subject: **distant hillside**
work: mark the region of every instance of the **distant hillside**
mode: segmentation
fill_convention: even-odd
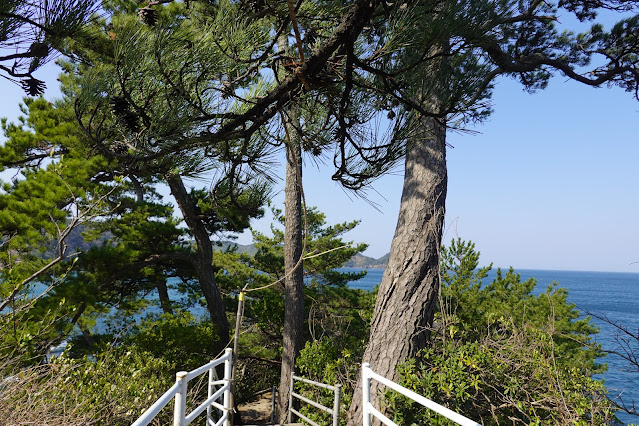
[[[363,269],[385,269],[388,263],[389,253],[377,259],[359,254],[357,254],[349,261],[345,263],[344,267]]]
[[[357,254],[344,264],[344,267],[348,268],[369,269],[385,269],[388,263],[389,253],[377,259],[359,254]],[[257,251],[253,244],[247,245],[238,244],[231,241],[218,242],[214,247],[215,250],[223,251],[230,247],[236,246],[239,253],[246,253],[253,256]]]
[[[112,238],[112,234],[107,232],[96,240],[85,243],[82,233],[88,230],[88,225],[82,224],[75,227],[68,236],[65,241],[67,245],[67,255],[78,252],[85,252],[94,246],[100,245],[105,241],[107,241]],[[213,250],[222,251],[227,249],[230,247],[237,247],[237,251],[240,253],[247,253],[252,257],[257,251],[253,244],[247,245],[238,244],[232,241],[224,241],[220,242],[213,241]],[[57,241],[52,241],[50,249],[46,251],[44,256],[47,258],[51,258],[57,256]]]
[[[66,256],[69,256],[74,253],[88,251],[91,247],[102,244],[102,242],[109,240],[113,235],[109,233],[104,234],[95,241],[85,242],[82,233],[88,230],[88,226],[85,224],[81,224],[73,228],[65,240],[67,247]],[[55,240],[51,242],[50,249],[44,253],[44,258],[52,258],[58,256],[58,242]]]
[[[240,253],[246,253],[251,256],[252,256],[258,251],[253,244],[248,245],[244,245],[240,244],[230,241],[223,241],[221,242],[213,242],[214,246],[213,247],[214,250],[221,251],[227,250],[230,247],[237,247],[237,251]]]
[[[86,251],[95,245],[99,245],[104,241],[109,239],[112,235],[108,234],[103,236],[96,241],[89,242],[85,242],[81,234],[88,229],[85,225],[80,225],[72,231],[66,240],[68,248],[67,253],[82,252]],[[362,269],[386,269],[389,257],[389,253],[377,259],[359,254],[352,257],[351,260],[345,263],[343,267]],[[213,249],[219,251],[223,251],[231,247],[237,247],[238,253],[246,253],[252,257],[258,251],[253,244],[245,245],[236,243],[232,241],[223,241],[221,242],[213,242]],[[51,249],[46,252],[45,257],[53,257],[56,253],[56,243],[53,243]]]

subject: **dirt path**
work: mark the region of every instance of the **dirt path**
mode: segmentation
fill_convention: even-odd
[[[258,399],[239,405],[238,408],[242,421],[244,425],[266,425],[270,424],[272,400],[272,392],[263,393]]]

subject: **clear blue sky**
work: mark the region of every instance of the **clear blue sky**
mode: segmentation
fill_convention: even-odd
[[[639,251],[639,166],[639,104],[630,94],[615,88],[594,89],[555,77],[547,89],[532,95],[523,92],[517,83],[507,79],[499,80],[493,100],[494,113],[487,122],[473,129],[482,133],[475,135],[449,133],[448,140],[455,147],[448,151],[449,180],[445,242],[457,236],[474,241],[482,254],[481,264],[493,262],[496,266],[535,269],[597,270],[639,272]],[[377,208],[345,191],[330,180],[331,170],[327,167],[318,169],[308,161],[304,171],[305,190],[308,204],[325,212],[330,223],[359,219],[363,222],[347,238],[371,244],[365,255],[379,257],[388,252],[394,231],[402,188],[402,170],[379,180],[368,193],[369,199],[377,204]],[[17,103],[23,95],[20,88],[0,78],[0,116],[15,119],[19,113]],[[58,97],[53,66],[39,75],[47,75],[47,98]],[[270,216],[254,225],[259,230],[268,230]],[[279,192],[274,203],[281,205],[284,196]],[[250,243],[250,237],[244,235],[239,242]],[[198,187],[207,184],[201,181],[195,183]]]
[[[532,95],[523,92],[517,83],[506,79],[500,80],[493,101],[495,112],[487,122],[473,129],[482,133],[475,135],[449,133],[448,140],[455,147],[448,151],[449,180],[445,242],[455,237],[473,240],[482,254],[481,263],[494,262],[495,266],[535,269],[597,270],[639,272],[639,245],[639,131],[639,104],[630,94],[615,88],[594,89],[556,77],[546,90]],[[370,199],[378,204],[379,211],[344,191],[330,180],[330,168],[318,170],[308,163],[304,173],[305,190],[309,205],[318,205],[332,223],[358,218],[362,224],[349,237],[370,244],[367,256],[379,257],[389,250],[395,226],[402,186],[402,171],[378,181],[368,193]]]

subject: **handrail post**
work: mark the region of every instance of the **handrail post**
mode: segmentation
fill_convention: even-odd
[[[335,387],[335,394],[333,412],[333,426],[339,426],[340,405],[341,393],[341,384],[336,384]]]
[[[271,411],[271,416],[270,418],[271,424],[274,424],[275,411],[276,403],[276,397],[277,387],[274,385],[272,389]]]
[[[212,396],[214,392],[214,388],[213,384],[215,376],[214,373],[215,367],[209,369],[208,379],[207,396],[207,400]],[[207,420],[207,426],[212,420],[212,405],[207,406],[207,412],[206,416]]]
[[[291,409],[293,408],[293,397],[294,381],[293,374],[291,374],[290,384],[289,391],[289,395],[288,414],[288,418],[287,422],[290,424],[292,421],[292,413]]]
[[[362,408],[363,420],[363,426],[370,426],[371,420],[369,411],[370,397],[370,376],[368,375],[369,363],[362,363],[362,384],[363,388],[362,399],[363,410]]]
[[[179,389],[175,396],[174,417],[173,426],[185,426],[186,408],[186,403],[188,380],[187,382],[186,378],[188,374],[186,371],[181,371],[176,374],[176,381],[179,385]]]
[[[228,348],[224,351],[228,358],[224,361],[224,380],[229,385],[227,389],[224,393],[224,406],[228,413],[226,421],[224,422],[224,426],[231,426],[231,422],[230,420],[233,407],[231,407],[231,390],[232,368],[232,348]]]

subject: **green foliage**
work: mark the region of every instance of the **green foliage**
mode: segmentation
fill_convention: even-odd
[[[16,296],[15,301],[10,306],[10,312],[0,316],[0,365],[7,362],[12,366],[30,366],[42,362],[43,357],[49,347],[60,341],[60,337],[56,325],[62,315],[57,307],[37,312],[31,309],[31,301],[28,296],[29,292],[33,291],[31,286],[25,290],[28,294]]]
[[[554,355],[555,348],[551,337],[544,331],[531,327],[522,329],[511,323],[500,323],[501,330],[490,334],[479,341],[465,342],[450,339],[445,343],[440,342],[422,352],[417,360],[412,360],[398,368],[402,378],[401,384],[410,389],[474,420],[487,424],[501,424],[507,422],[526,424],[607,424],[614,416],[615,410],[606,398],[604,384],[591,378],[592,371],[576,367],[571,367],[569,362]],[[418,404],[408,401],[398,394],[391,393],[387,402],[395,414],[395,421],[401,424],[451,424],[437,414],[424,409],[418,409]]]
[[[253,98],[261,94],[260,86],[269,86],[253,66],[253,58],[268,49],[270,24],[263,20],[249,20],[239,3],[226,1],[213,3],[197,2],[189,5],[179,2],[149,7],[157,18],[153,26],[141,22],[137,12],[138,4],[130,1],[110,1],[105,6],[110,19],[97,20],[85,37],[69,47],[89,61],[68,66],[76,76],[77,111],[83,127],[102,148],[116,155],[134,155],[142,157],[162,152],[168,153],[148,162],[164,173],[171,172],[193,176],[213,169],[224,170],[223,175],[230,174],[232,184],[239,175],[245,178],[244,164],[257,170],[267,150],[266,143],[255,138],[231,137],[224,140],[208,140],[207,134],[223,120],[246,109],[235,91]],[[208,142],[205,149],[186,150],[185,146],[200,138]]]
[[[479,254],[472,242],[464,242],[458,239],[452,241],[450,248],[442,247],[442,299],[439,317],[443,328],[447,328],[447,334],[463,341],[474,341],[479,339],[505,319],[520,328],[531,327],[544,331],[550,334],[556,347],[555,355],[563,357],[564,362],[595,370],[594,359],[603,354],[597,345],[592,345],[591,336],[598,332],[598,328],[591,324],[589,318],[579,319],[580,315],[574,304],[567,303],[567,291],[554,282],[544,293],[532,294],[538,282],[532,278],[522,283],[519,275],[512,268],[505,273],[498,269],[496,278],[488,285],[482,286],[482,281],[491,267],[477,269]]]
[[[0,149],[0,170],[10,167],[19,169],[25,179],[14,178],[11,183],[4,183],[0,197],[0,237],[4,243],[2,247],[3,264],[9,262],[8,253],[18,253],[26,255],[33,250],[42,252],[53,247],[52,241],[57,241],[59,233],[63,232],[74,212],[81,212],[87,209],[95,211],[94,205],[108,190],[91,181],[90,177],[106,164],[104,159],[98,156],[87,157],[84,151],[69,152],[77,143],[78,129],[70,124],[71,112],[68,108],[56,108],[46,100],[27,100],[23,112],[28,113],[28,118],[22,117],[19,124],[9,124],[4,120],[2,125],[5,135],[8,139]]]
[[[18,373],[0,395],[0,415],[4,420],[12,418],[11,411],[37,418],[38,413],[46,418],[54,418],[61,413],[70,413],[62,424],[81,424],[89,419],[97,424],[129,425],[174,383],[176,371],[189,371],[204,364],[217,357],[216,346],[217,334],[208,320],[199,321],[189,312],[180,311],[175,315],[163,315],[147,318],[134,327],[128,334],[115,341],[117,345],[104,341],[100,346],[100,350],[93,349],[93,355],[77,358],[78,348],[69,345],[61,357],[55,358],[53,362],[39,368],[27,368]],[[197,379],[190,384],[188,403],[192,405],[203,389]],[[155,424],[164,424],[171,421],[172,411],[170,407],[163,411]],[[10,365],[3,365],[4,372],[10,372]],[[17,424],[17,420],[8,424]],[[34,412],[27,412],[30,407]]]
[[[306,312],[305,330],[309,330],[305,338],[306,342],[297,359],[296,364],[302,376],[311,380],[329,384],[340,384],[342,388],[341,409],[344,414],[350,405],[363,353],[368,339],[370,322],[377,293],[348,288],[347,283],[362,278],[366,272],[355,273],[335,271],[354,255],[364,250],[367,245],[361,244],[345,247],[339,236],[355,227],[358,222],[354,221],[325,227],[325,216],[315,209],[309,209],[307,213],[308,229],[307,249],[311,254],[328,253],[304,260],[304,269],[307,276],[307,284],[305,288]],[[328,407],[333,407],[334,392],[301,383],[296,385],[297,392]],[[332,421],[327,414],[302,403],[302,413],[320,424],[328,424]],[[265,259],[281,248],[280,239],[284,236],[274,231],[276,246],[269,251],[262,245],[257,244],[259,250],[256,259],[263,254]],[[342,415],[342,424],[345,424],[346,415]],[[257,238],[261,243],[265,240]]]
[[[78,366],[78,360],[60,357],[53,363],[53,367],[69,365],[73,366],[68,375],[70,386],[52,389],[52,393],[59,398],[66,392],[73,395],[82,394],[85,399],[82,408],[91,414],[100,416],[106,424],[130,424],[173,384],[174,379],[172,365],[166,358],[153,356],[154,354],[133,346],[120,348],[100,354],[96,360],[84,359]]]
[[[178,311],[175,315],[167,314],[148,317],[133,327],[129,334],[125,336],[120,345],[125,348],[136,348],[140,351],[150,354],[154,358],[164,360],[170,367],[167,372],[182,371],[190,371],[214,359],[219,355],[216,350],[219,338],[216,331],[210,321],[197,319],[190,313],[186,311]]]
[[[0,149],[0,168],[10,168],[22,172],[0,193],[0,265],[0,303],[11,302],[2,313],[3,324],[21,323],[3,333],[2,353],[23,353],[27,363],[41,358],[49,345],[61,341],[78,329],[82,333],[75,346],[78,352],[98,353],[100,348],[89,348],[97,341],[110,339],[96,334],[94,328],[97,323],[108,324],[115,328],[129,326],[127,318],[140,313],[152,303],[146,297],[154,291],[166,286],[168,277],[180,277],[185,284],[178,288],[197,298],[202,297],[195,278],[194,249],[188,241],[189,230],[179,226],[182,221],[174,218],[172,209],[155,190],[154,186],[162,176],[151,167],[105,158],[97,154],[78,125],[70,98],[53,104],[42,99],[27,99],[18,124],[3,122],[3,129],[8,139]],[[206,217],[212,233],[238,232],[248,226],[249,220],[260,215],[266,193],[264,184],[249,185],[246,190],[232,189],[222,183],[215,194],[197,190],[199,214]],[[52,262],[64,245],[60,236],[75,225],[76,218],[82,225],[84,240],[93,243],[74,253],[76,247],[69,248],[73,258],[62,257],[47,270],[40,270]],[[218,266],[218,275],[223,281],[232,270],[239,270],[234,259]],[[77,80],[66,75],[64,91],[70,96],[77,90]],[[167,312],[180,304],[163,299],[162,308]],[[4,316],[9,309],[13,311],[11,320]]]
[[[37,302],[32,309],[34,316],[55,308],[60,316],[56,324],[59,339],[65,338],[77,325],[83,332],[83,336],[95,334],[86,341],[89,345],[100,336],[92,331],[98,320],[109,323],[125,322],[124,327],[128,325],[125,319],[145,309],[150,303],[145,297],[159,286],[166,283],[167,277],[177,272],[187,274],[192,268],[182,262],[162,261],[161,256],[171,253],[188,253],[188,249],[179,244],[185,231],[177,226],[179,221],[172,217],[172,209],[161,204],[149,202],[145,203],[131,203],[130,207],[93,225],[92,229],[86,232],[102,239],[102,243],[96,244],[79,254],[73,270],[64,281],[56,283],[46,296]],[[47,277],[40,277],[41,281],[48,282]],[[108,240],[103,237],[110,236]]]
[[[574,424],[605,424],[614,418],[614,410],[606,398],[603,383],[592,379],[592,375],[602,371],[602,367],[595,364],[595,359],[602,354],[598,346],[592,343],[591,337],[597,330],[587,319],[580,319],[575,306],[566,302],[567,292],[552,285],[542,294],[532,294],[537,281],[531,279],[525,282],[511,269],[505,274],[498,270],[496,280],[485,286],[482,281],[491,267],[477,269],[479,254],[472,244],[458,239],[442,250],[442,286],[439,312],[436,316],[430,344],[418,357],[399,367],[402,385],[474,420],[490,424],[514,423],[529,424],[567,423]],[[416,405],[398,394],[390,392],[387,404],[399,424],[449,424],[445,419],[427,410],[417,409]]]
[[[273,337],[251,327],[240,336],[239,347],[236,388],[235,389],[235,397],[236,401],[241,402],[252,399],[256,392],[271,389],[273,385],[279,383],[280,373],[280,365],[278,361],[281,357],[281,343],[273,342]]]
[[[57,298],[36,308],[37,303],[45,299],[52,288],[63,283],[75,274],[78,259],[73,247],[66,251],[67,236],[79,225],[104,215],[110,210],[106,198],[117,188],[96,183],[91,177],[106,167],[106,160],[79,148],[80,135],[73,123],[73,112],[67,105],[54,105],[42,99],[34,100],[26,99],[23,111],[28,116],[20,118],[18,124],[3,122],[2,126],[7,140],[0,149],[0,168],[13,168],[20,172],[10,183],[5,183],[0,198],[0,302],[0,321],[2,340],[0,352],[18,358],[27,363],[39,361],[49,345],[63,338],[53,326],[74,308],[66,304],[63,298]]]
[[[64,425],[98,424],[129,425],[172,385],[173,377],[170,363],[163,359],[154,357],[152,353],[144,352],[135,347],[127,348],[111,349],[91,359],[74,359],[63,356],[46,365],[24,369],[12,376],[11,381],[7,382],[0,397],[0,415],[7,424],[55,422]],[[173,413],[167,409],[162,412],[164,421],[168,421]]]
[[[213,235],[225,232],[241,232],[250,227],[250,219],[260,219],[264,215],[263,207],[268,198],[269,186],[261,182],[245,187],[240,190],[236,187],[231,187],[227,180],[222,180],[213,191],[192,189],[189,196],[196,208],[198,214],[209,233]]]
[[[347,273],[335,271],[355,254],[368,247],[364,244],[344,243],[342,235],[357,226],[358,221],[327,226],[325,215],[313,207],[306,210],[305,254],[303,264],[304,272],[307,282],[305,290],[307,303],[306,307],[311,323],[320,322],[327,318],[330,323],[333,311],[341,306],[348,306],[359,296],[347,288],[346,283],[363,277],[365,273]],[[258,292],[249,293],[246,315],[254,319],[256,325],[269,334],[280,335],[283,322],[284,310],[282,293],[284,288],[279,282],[278,285]],[[266,274],[271,282],[280,280],[284,275],[283,231],[272,225],[272,238],[254,231],[254,239],[257,252],[251,261],[252,267]],[[274,210],[274,215],[279,223],[283,225],[284,219],[281,210]],[[309,324],[310,329],[314,328],[314,324]],[[336,304],[331,308],[330,303]],[[315,337],[320,337],[323,332]]]
[[[332,285],[345,286],[346,282],[357,279],[355,275],[335,273],[334,268],[339,268],[354,255],[366,249],[366,244],[345,243],[341,237],[346,233],[356,227],[359,221],[346,222],[327,227],[325,215],[316,208],[311,207],[306,209],[303,221],[304,228],[303,235],[306,252],[304,256],[304,274],[321,282]],[[284,232],[273,224],[271,228],[273,236],[269,237],[258,232],[254,232],[254,240],[257,251],[254,257],[254,264],[256,268],[277,278],[283,276],[283,250]],[[273,209],[273,213],[277,223],[284,225],[284,216],[280,209]]]
[[[2,77],[15,82],[19,81],[24,90],[31,96],[36,96],[44,92],[46,86],[43,81],[34,78],[33,73],[44,64],[53,59],[56,55],[55,49],[60,49],[63,38],[76,34],[96,9],[98,3],[94,0],[57,0],[46,2],[18,0],[4,0],[0,5],[0,70]]]

